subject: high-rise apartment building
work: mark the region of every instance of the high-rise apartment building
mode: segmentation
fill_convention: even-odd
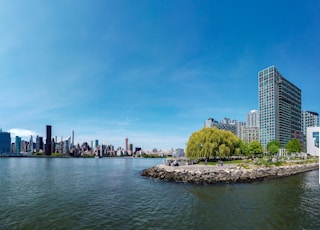
[[[307,111],[302,111],[302,117],[301,115],[302,123],[302,130],[304,135],[307,135],[307,127],[318,127],[319,125],[319,114],[315,112]]]
[[[49,125],[47,125],[46,128],[46,152],[45,150],[46,155],[51,155],[52,153],[52,127]]]
[[[241,136],[240,136],[243,141],[249,144],[253,141],[255,140],[259,140],[259,127],[250,127],[244,126],[242,127],[241,128]]]
[[[204,123],[204,127],[207,128],[212,127],[218,124],[219,123],[212,118],[208,118]]]
[[[245,126],[245,122],[234,120],[228,119],[230,118],[224,118],[219,122],[215,120],[212,118],[208,118],[204,123],[204,127],[207,128],[212,127],[216,127],[219,129],[224,130],[228,130],[230,131],[239,137],[241,136],[241,127],[244,126]]]
[[[217,127],[218,129],[231,131],[233,133],[236,135],[237,135],[237,126],[235,125],[235,121],[230,122],[232,121],[231,120],[227,118],[224,118],[220,123],[216,121],[212,118],[210,118],[204,122],[204,127],[206,128],[213,127]]]
[[[247,115],[247,119],[246,126],[249,127],[259,127],[259,111],[257,110],[251,110]]]
[[[281,75],[277,69],[273,66],[272,66],[258,72],[258,78],[259,108],[259,119],[260,131],[259,136],[261,145],[266,148],[267,143],[274,139],[279,141],[283,148],[292,138],[302,139],[301,114],[301,90]]]

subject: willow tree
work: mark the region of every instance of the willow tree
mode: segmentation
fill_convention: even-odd
[[[217,129],[215,126],[211,128],[204,128],[196,132],[192,133],[187,143],[186,154],[187,157],[195,159],[199,158],[218,157],[216,156],[223,157],[227,157],[235,153],[240,153],[239,139],[236,135],[229,131]]]

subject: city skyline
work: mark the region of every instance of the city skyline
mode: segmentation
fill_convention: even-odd
[[[46,2],[8,2],[0,1],[0,31],[2,35],[0,47],[1,104],[0,117],[0,128],[29,140],[30,135],[46,137],[45,126],[49,123],[53,128],[52,136],[70,136],[73,129],[75,144],[98,139],[101,143],[124,146],[124,139],[128,137],[131,142],[146,149],[159,149],[184,148],[191,134],[203,127],[203,121],[209,117],[220,120],[226,117],[245,122],[248,111],[258,109],[258,85],[257,72],[274,64],[284,77],[301,89],[302,101],[302,110],[320,112],[318,88],[320,67],[319,62],[320,19],[318,15],[320,1],[258,1],[239,2],[197,1],[117,1],[113,2],[97,1],[79,1],[75,4],[62,1]]]

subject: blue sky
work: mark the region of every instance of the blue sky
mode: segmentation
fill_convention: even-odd
[[[274,64],[282,75],[302,89],[302,109],[320,112],[319,96],[320,50],[320,1],[313,0],[275,1],[213,1],[162,0],[110,1],[106,0],[48,1],[0,1],[0,129],[24,136],[37,135],[45,136],[45,125],[50,124],[53,128],[53,136],[68,137],[74,129],[76,143],[98,139],[101,143],[124,147],[124,139],[128,136],[129,142],[144,149],[157,149],[184,148],[191,133],[202,128],[205,120],[210,117],[220,121],[224,117],[245,121],[248,111],[258,108],[257,72]]]

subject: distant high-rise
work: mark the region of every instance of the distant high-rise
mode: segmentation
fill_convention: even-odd
[[[250,143],[255,140],[259,140],[259,127],[250,127],[245,126],[241,127],[241,139],[245,142],[249,144]]]
[[[56,143],[55,145],[55,140],[56,139],[52,138],[51,143],[51,153],[54,153],[55,151]]]
[[[36,152],[39,152],[40,150],[40,140],[39,136],[36,136]]]
[[[257,110],[251,110],[247,115],[247,121],[246,126],[249,127],[259,127],[259,111]]]
[[[45,150],[46,155],[51,155],[52,153],[52,127],[49,125],[47,125],[46,128],[46,152]]]
[[[318,127],[319,125],[319,114],[315,112],[307,111],[302,111],[302,117],[301,115],[302,121],[302,130],[304,135],[307,135],[307,127]]]
[[[1,128],[0,131],[0,156],[3,153],[8,153],[10,152],[11,144],[11,140],[10,133],[8,132],[2,132]]]
[[[16,153],[20,153],[21,151],[21,137],[17,136],[15,138],[15,151]]]
[[[129,147],[128,138],[125,138],[125,150],[128,151],[129,149]]]
[[[44,151],[44,146],[43,137],[39,137],[40,146],[40,150]]]
[[[71,145],[73,148],[74,144],[74,130],[72,130],[72,134]]]
[[[259,119],[260,131],[259,136],[261,144],[266,147],[267,143],[274,139],[279,141],[283,148],[292,138],[302,139],[301,130],[301,90],[281,75],[275,67],[272,66],[258,72],[259,111]]]
[[[220,123],[216,121],[212,118],[208,118],[204,123],[204,127],[207,128],[211,127],[215,127],[222,130],[226,130],[230,131],[236,135],[240,134],[240,127],[239,129],[239,133],[238,130],[238,126],[242,125],[243,123],[241,122],[240,124],[239,122],[235,120],[231,121],[231,119],[227,118],[222,119]]]
[[[29,149],[32,154],[33,152],[33,137],[31,134],[30,141],[29,145],[30,145]]]
[[[212,118],[208,118],[204,123],[204,127],[207,128],[212,127],[218,124],[219,123]]]

